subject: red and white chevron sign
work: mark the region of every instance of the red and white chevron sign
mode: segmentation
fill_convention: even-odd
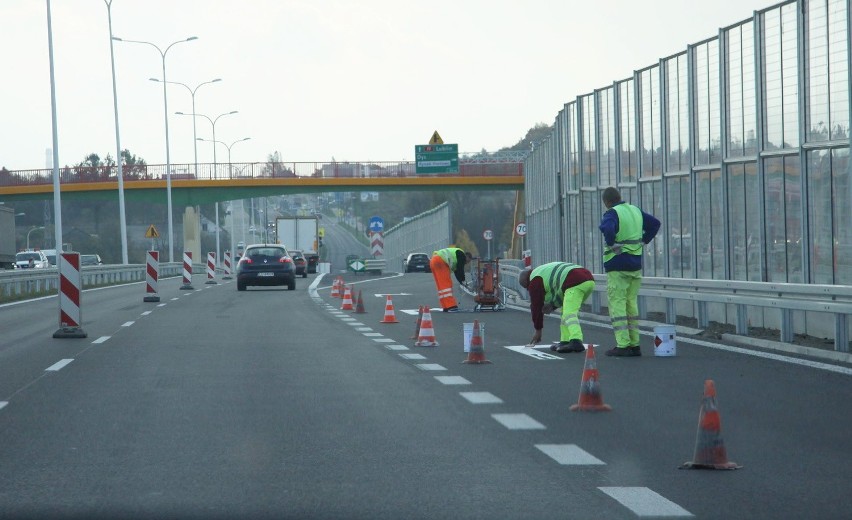
[[[60,328],[78,328],[81,324],[80,295],[81,291],[80,257],[80,253],[61,253],[61,258],[59,262],[60,288]]]
[[[374,257],[383,255],[383,233],[379,232],[374,232],[371,236],[371,253]]]

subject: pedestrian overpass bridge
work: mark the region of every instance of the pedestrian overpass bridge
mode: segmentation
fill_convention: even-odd
[[[153,203],[165,202],[167,186],[170,181],[173,204],[189,206],[232,200],[288,194],[333,192],[378,191],[522,190],[524,186],[523,159],[526,153],[514,153],[459,159],[459,173],[417,174],[414,162],[350,162],[238,163],[172,164],[169,180],[166,165],[123,165],[124,192],[126,200]],[[113,199],[118,188],[117,168],[113,166],[79,166],[59,168],[61,199],[77,200]],[[0,170],[0,201],[46,200],[53,197],[53,169],[13,171]]]

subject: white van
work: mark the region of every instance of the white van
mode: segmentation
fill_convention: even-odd
[[[37,268],[49,268],[50,264],[46,256],[43,251],[23,251],[17,253],[15,260],[16,268],[20,269]]]

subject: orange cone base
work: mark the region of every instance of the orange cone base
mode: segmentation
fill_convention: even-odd
[[[484,358],[484,356],[478,359],[479,356],[475,356],[473,359],[470,357],[462,362],[464,364],[489,364],[493,363],[491,361]]]
[[[742,468],[742,466],[734,462],[730,462],[719,464],[703,464],[692,462],[687,462],[678,468],[681,469],[700,469],[733,470]]]
[[[605,404],[598,404],[594,405],[590,404],[584,404],[582,405],[578,403],[571,406],[569,411],[589,411],[593,412],[602,411],[612,411],[612,406]]]

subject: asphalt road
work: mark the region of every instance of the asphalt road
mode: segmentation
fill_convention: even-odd
[[[601,393],[612,412],[569,412],[579,398],[586,356],[520,347],[533,335],[527,311],[431,313],[438,347],[414,347],[416,308],[438,303],[431,275],[342,276],[362,292],[365,314],[340,310],[341,300],[329,297],[334,274],[297,280],[297,291],[259,287],[237,293],[235,282],[207,285],[196,275],[195,291],[179,291],[180,280],[160,281],[161,303],[143,303],[144,284],[83,292],[83,339],[52,339],[59,316],[55,297],[0,307],[0,518],[199,518],[370,519],[715,518],[724,519],[848,518],[850,404],[852,400],[852,367],[781,356],[759,357],[722,344],[677,339],[677,357],[653,357],[652,333],[642,336],[642,358],[608,358],[602,352],[612,345],[612,330],[586,321],[586,342],[596,344]],[[728,459],[744,466],[736,471],[682,470],[677,467],[693,459],[704,380],[714,380]],[[475,319],[484,323],[484,349],[490,364],[465,364],[463,329]],[[397,324],[383,323],[386,295],[391,294]],[[546,319],[544,339],[557,340],[558,320]],[[461,306],[472,309],[474,300],[464,295]]]

